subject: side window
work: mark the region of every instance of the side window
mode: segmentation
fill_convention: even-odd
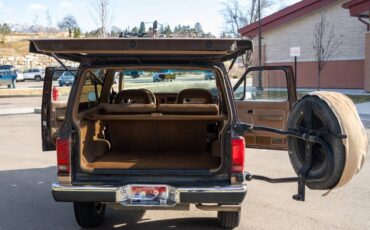
[[[234,95],[236,100],[249,101],[277,101],[279,102],[284,101],[288,101],[288,94],[286,74],[283,70],[264,70],[260,71],[256,70],[248,72],[244,80],[241,79],[237,84],[236,88],[234,88]]]
[[[63,103],[67,103],[70,93],[72,84],[74,79],[70,79],[70,81],[66,81],[66,80],[60,78],[60,76],[66,71],[64,70],[56,70],[53,72],[52,79],[52,86],[53,92],[56,88],[57,90],[57,96],[52,94],[51,93],[52,98],[53,96],[52,101],[55,101]]]
[[[82,92],[80,96],[79,105],[79,112],[89,109],[95,106],[99,101],[101,95],[102,85],[104,79],[104,75],[97,76],[93,71],[90,70],[86,73],[86,77],[83,85]]]

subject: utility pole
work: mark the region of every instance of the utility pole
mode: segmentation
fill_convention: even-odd
[[[258,65],[261,66],[262,66],[262,35],[261,18],[261,0],[258,0],[258,34],[259,32],[258,39],[258,43],[259,49],[258,47],[259,52],[258,55],[259,55],[258,59],[259,57]],[[262,71],[259,71],[258,76],[258,84],[257,91],[261,92],[263,90],[262,83]]]

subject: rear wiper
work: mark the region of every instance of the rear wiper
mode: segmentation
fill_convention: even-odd
[[[73,71],[71,70],[57,57],[54,53],[50,53],[50,57],[51,55],[63,68],[74,76],[75,76],[75,73],[71,72]]]

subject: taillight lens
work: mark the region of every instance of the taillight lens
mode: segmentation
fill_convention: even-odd
[[[244,172],[244,168],[245,148],[245,141],[243,137],[239,137],[232,139],[232,172],[235,173],[242,173]]]
[[[64,138],[57,138],[56,142],[57,160],[58,170],[58,174],[69,174],[70,170],[70,139]]]

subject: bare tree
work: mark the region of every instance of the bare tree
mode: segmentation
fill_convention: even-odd
[[[78,24],[74,16],[72,15],[67,15],[58,23],[58,27],[63,30],[68,30],[69,36],[70,37],[72,37],[72,33],[78,26]]]
[[[0,32],[2,39],[0,42],[1,43],[5,43],[6,39],[6,35],[7,35],[11,33],[11,29],[8,24],[5,23],[1,24],[0,22]]]
[[[221,12],[224,18],[225,22],[225,29],[224,27],[225,34],[234,37],[241,37],[241,34],[239,33],[239,29],[249,24],[256,22],[258,19],[258,0],[249,0],[246,6],[241,5],[239,0],[232,0],[223,3],[224,8]],[[266,10],[278,2],[275,0],[261,0],[261,14],[264,15]]]
[[[239,37],[243,36],[239,33],[239,29],[245,26],[253,23],[258,21],[258,0],[248,0],[246,5],[241,5],[239,0],[231,0],[223,3],[224,8],[221,12],[224,18],[225,23],[224,28],[222,35],[224,37]],[[265,15],[267,9],[278,3],[282,4],[283,1],[269,0],[260,0],[261,8],[261,16]],[[246,69],[251,63],[251,58],[252,52],[247,52],[242,58],[243,65]]]
[[[320,90],[321,84],[321,73],[325,67],[328,61],[335,55],[338,48],[342,43],[341,36],[336,36],[334,25],[330,24],[327,18],[325,9],[321,9],[320,16],[319,20],[315,26],[314,31],[314,35],[313,48],[315,52],[318,73],[317,86],[317,90]]]
[[[51,32],[52,30],[52,16],[49,10],[50,9],[48,9],[45,14],[47,24],[46,29],[47,32]]]
[[[92,9],[92,10],[91,14],[93,18],[93,19],[99,28],[100,32],[101,37],[106,37],[109,26],[112,23],[113,19],[113,15],[114,15],[112,6],[110,2],[110,0],[95,0],[91,3]]]

